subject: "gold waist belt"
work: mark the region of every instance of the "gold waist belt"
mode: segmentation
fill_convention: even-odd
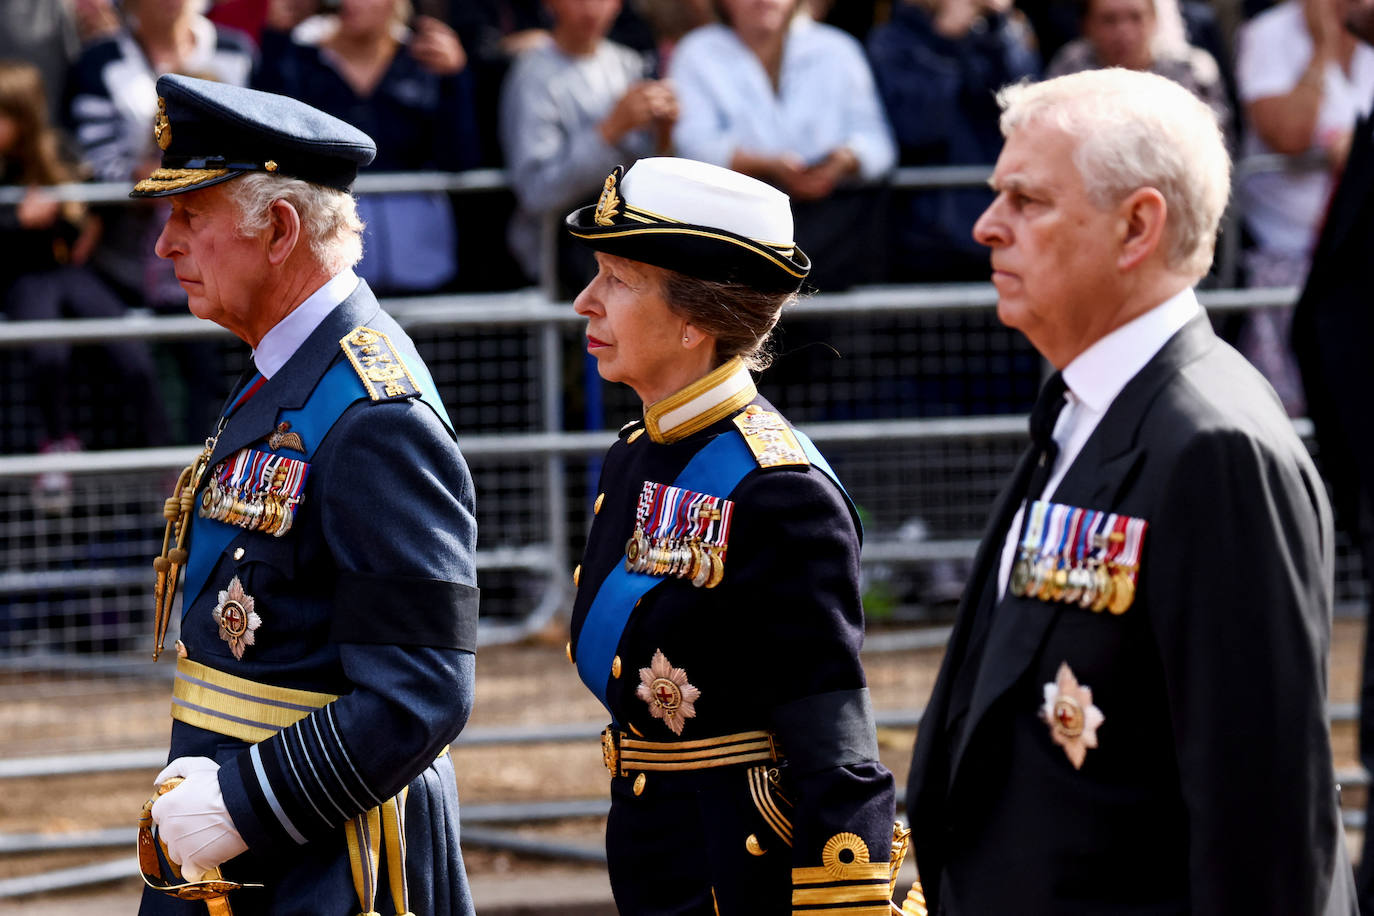
[[[684,742],[661,742],[638,739],[608,727],[602,733],[603,762],[612,775],[627,776],[631,770],[646,771],[674,771],[695,770],[749,763],[772,762],[779,760],[782,754],[775,737],[768,731],[752,731]]]
[[[188,724],[231,737],[254,743],[264,740],[337,699],[336,695],[281,687],[260,683],[226,673],[184,658],[178,658],[172,700],[172,718]]]

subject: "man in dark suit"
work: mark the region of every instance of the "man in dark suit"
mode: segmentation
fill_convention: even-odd
[[[202,455],[183,475],[164,511],[175,546],[158,558],[159,649],[182,565],[185,571],[168,766],[154,779],[161,793],[140,824],[140,863],[151,886],[141,902],[143,915],[205,913],[200,899],[242,882],[261,886],[231,890],[239,912],[286,914],[405,913],[463,916],[473,913],[458,840],[458,800],[448,748],[466,721],[473,697],[477,599],[473,486],[445,409],[413,344],[351,268],[361,256],[361,226],[348,188],[375,150],[372,140],[351,126],[289,98],[170,74],[158,79],[159,113],[153,132],[163,150],[162,166],[135,187],[136,197],[168,197],[171,211],[155,250],[173,263],[193,313],[231,330],[253,348],[254,370],[230,398]]]
[[[1343,175],[1332,197],[1304,288],[1294,312],[1292,339],[1317,440],[1322,473],[1331,485],[1338,519],[1359,544],[1370,595],[1374,593],[1374,427],[1369,421],[1366,393],[1374,388],[1374,364],[1369,353],[1374,341],[1374,310],[1369,309],[1367,260],[1374,241],[1374,120],[1367,116],[1356,123]],[[1374,641],[1366,637],[1360,707],[1359,742],[1361,761],[1367,770],[1374,771]],[[1345,27],[1365,44],[1374,44],[1374,0],[1355,0],[1345,8]],[[1367,850],[1360,863],[1356,883],[1361,913],[1374,916],[1374,854]],[[1374,813],[1374,791],[1366,803],[1366,824]]]
[[[1325,713],[1331,601],[1332,528],[1322,485],[1272,391],[1240,355],[1216,338],[1191,289],[1208,268],[1228,189],[1229,162],[1214,116],[1184,89],[1151,74],[1115,70],[1088,72],[1002,91],[1004,146],[991,182],[997,196],[973,231],[990,249],[1000,320],[1020,330],[1057,370],[1032,414],[1033,443],[996,504],[917,740],[907,797],[918,866],[933,912],[950,914],[1203,913],[1353,913],[1351,877],[1344,849]]]

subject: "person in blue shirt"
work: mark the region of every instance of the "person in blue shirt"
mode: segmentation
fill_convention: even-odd
[[[278,3],[262,36],[262,64],[252,83],[255,88],[296,98],[360,128],[378,140],[378,155],[369,167],[375,172],[458,171],[477,167],[481,153],[472,82],[464,49],[452,29],[435,17],[412,17],[409,0],[342,0],[337,13],[294,24]],[[396,192],[361,196],[357,204],[366,228],[359,274],[381,295],[433,292],[453,282],[461,268],[452,206],[446,194],[435,192]]]

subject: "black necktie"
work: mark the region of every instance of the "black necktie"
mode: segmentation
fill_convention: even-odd
[[[1035,499],[1040,497],[1050,476],[1059,450],[1053,434],[1057,420],[1066,403],[1065,395],[1067,387],[1060,372],[1056,371],[1043,386],[1030,414],[1029,424],[1032,443],[1038,452],[1035,464],[1028,479],[1024,497],[1028,499]]]

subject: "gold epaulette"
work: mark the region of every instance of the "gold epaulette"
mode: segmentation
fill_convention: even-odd
[[[744,437],[760,467],[767,468],[781,466],[809,466],[810,462],[790,427],[778,413],[766,410],[752,403],[734,418],[734,423]]]
[[[340,344],[373,401],[392,400],[417,397],[422,393],[415,379],[385,333],[359,325],[340,340]]]

